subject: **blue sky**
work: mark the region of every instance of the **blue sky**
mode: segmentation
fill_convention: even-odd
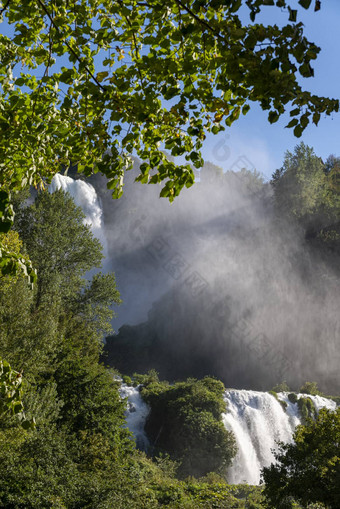
[[[216,136],[208,136],[203,151],[204,158],[220,166],[225,170],[238,167],[243,165],[250,169],[255,168],[269,178],[275,169],[280,167],[286,150],[292,151],[301,140],[313,147],[317,155],[325,160],[331,153],[340,156],[340,113],[336,113],[329,117],[322,117],[317,127],[313,124],[307,127],[301,138],[295,138],[292,129],[284,129],[288,117],[284,117],[274,124],[269,124],[267,117],[268,112],[264,112],[257,105],[253,104],[250,111],[246,116],[239,119],[232,127]],[[298,5],[298,21],[302,21],[305,25],[305,34],[308,39],[322,48],[317,59],[313,64],[315,73],[313,78],[301,79],[301,83],[305,89],[318,95],[334,98],[340,98],[340,72],[339,61],[340,39],[340,0],[322,0],[320,11],[314,12],[312,8],[307,12]],[[256,21],[271,23],[286,22],[288,14],[267,6],[262,16],[258,17]],[[273,14],[278,14],[275,20]]]

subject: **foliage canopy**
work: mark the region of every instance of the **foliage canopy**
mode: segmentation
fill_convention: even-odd
[[[44,179],[48,180],[60,169],[60,165],[78,164],[79,170],[89,174],[95,166],[107,175],[110,188],[120,195],[124,170],[131,167],[130,154],[135,150],[144,162],[139,180],[152,183],[166,181],[162,194],[171,198],[177,195],[182,187],[193,183],[193,174],[189,165],[176,168],[159,149],[160,142],[175,156],[184,155],[196,166],[201,166],[200,148],[207,132],[216,133],[223,129],[222,120],[228,126],[249,110],[251,102],[258,102],[264,110],[269,110],[268,120],[275,123],[288,107],[293,118],[289,125],[299,137],[311,119],[317,125],[321,113],[329,114],[338,108],[338,101],[315,96],[303,90],[298,82],[298,74],[307,77],[314,75],[311,66],[320,49],[304,37],[302,22],[296,22],[296,13],[285,0],[214,1],[207,6],[198,1],[174,1],[169,4],[140,2],[133,0],[122,2],[87,0],[75,3],[13,0],[3,5],[2,14],[8,26],[7,34],[0,37],[1,130],[7,142],[0,145],[2,177],[0,183],[8,191],[29,184],[42,184]],[[271,5],[276,9],[289,8],[289,23],[282,28],[255,23],[255,19],[263,5]],[[243,3],[247,5],[252,23],[244,25],[239,12]],[[299,1],[304,8],[309,8],[312,1]]]
[[[340,251],[340,225],[339,221],[340,213],[340,186],[339,182],[340,172],[340,160],[332,155],[324,162],[315,154],[313,148],[301,143],[295,147],[293,154],[287,151],[281,168],[274,172],[272,182],[275,195],[275,205],[280,215],[292,218],[305,230],[306,239],[326,248],[338,255]]]
[[[185,382],[178,382],[171,386],[157,381],[151,381],[144,386],[141,392],[142,396],[152,408],[146,422],[145,429],[155,447],[155,452],[166,452],[173,459],[180,462],[178,473],[183,477],[191,475],[199,477],[214,471],[224,474],[236,452],[236,442],[232,433],[226,430],[223,424],[221,415],[225,410],[225,403],[223,399],[224,385],[218,380],[208,377],[201,380],[189,379]]]
[[[293,498],[305,507],[313,503],[322,503],[331,509],[339,508],[340,500],[340,408],[333,412],[326,409],[321,409],[316,420],[310,419],[306,425],[297,427],[293,437],[295,442],[291,444],[280,444],[280,448],[275,454],[277,463],[263,469],[263,477],[265,484],[264,493],[270,506],[279,509],[290,508]]]
[[[173,200],[184,186],[191,186],[195,180],[191,164],[197,167],[203,165],[200,150],[207,133],[218,133],[248,111],[252,102],[260,103],[272,124],[288,109],[292,118],[287,127],[294,128],[294,134],[299,137],[310,121],[317,124],[322,113],[329,114],[339,109],[338,101],[313,95],[299,85],[298,76],[308,77],[313,75],[311,64],[321,49],[303,37],[303,23],[297,21],[297,11],[285,0],[212,1],[208,6],[197,0],[176,0],[164,3],[136,1],[84,0],[76,2],[33,0],[25,2],[11,0],[4,3],[0,13],[6,29],[0,36],[0,231],[8,231],[13,219],[10,194],[28,185],[44,186],[62,168],[74,164],[87,175],[99,170],[108,177],[108,186],[117,198],[121,195],[125,170],[132,167],[131,154],[136,152],[143,162],[138,180],[144,183],[164,183],[161,195]],[[254,22],[263,5],[277,11],[286,8],[289,13],[288,23],[282,28],[275,24],[267,26]],[[20,267],[20,260],[2,248],[2,269]],[[174,156],[184,155],[190,164],[175,165],[162,151],[164,147]],[[244,23],[240,12],[244,3],[252,23]],[[312,5],[311,0],[300,0],[300,5],[307,10]],[[30,279],[34,278],[31,267],[25,263]],[[315,10],[319,9],[320,2],[315,2]]]

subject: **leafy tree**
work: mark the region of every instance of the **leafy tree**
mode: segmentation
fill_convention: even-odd
[[[307,146],[303,143],[296,146],[293,153],[286,151],[284,161],[282,167],[274,173],[272,182],[278,206],[287,213],[295,217],[301,222],[307,224],[311,217],[317,214],[323,202],[326,179],[322,159],[316,156],[313,148]]]
[[[310,419],[306,425],[298,426],[293,436],[294,442],[290,444],[280,444],[279,450],[275,454],[276,463],[263,469],[263,479],[265,483],[264,493],[269,507],[280,509],[291,508],[293,499],[299,502],[304,508],[313,503],[322,503],[331,509],[339,508],[340,501],[340,408],[333,412],[326,409],[321,409],[315,421]]]
[[[151,410],[146,423],[145,429],[154,445],[156,451],[168,453],[173,460],[180,461],[179,474],[183,477],[190,475],[199,477],[213,471],[224,473],[236,452],[236,443],[233,435],[225,429],[220,416],[225,410],[225,404],[223,398],[224,387],[223,382],[207,377],[202,380],[189,379],[185,382],[179,382],[172,386],[152,380],[142,388],[142,396],[151,407]]]
[[[52,371],[56,359],[56,355],[59,350],[58,337],[59,306],[57,302],[53,303],[49,306],[41,306],[35,310],[34,296],[24,280],[20,279],[8,289],[0,293],[0,354],[12,364],[16,369],[25,373],[25,379],[39,379]]]
[[[76,353],[78,358],[90,357],[94,362],[98,362],[101,338],[112,328],[110,322],[113,312],[110,308],[113,303],[119,304],[120,300],[113,274],[95,274],[90,282],[82,278],[94,265],[99,265],[101,260],[101,247],[98,240],[94,238],[88,227],[83,224],[84,216],[80,208],[76,207],[71,197],[61,191],[52,194],[39,192],[34,204],[18,209],[16,224],[29,255],[39,271],[39,279],[34,292],[30,291],[22,277],[17,280],[13,277],[3,282],[0,298],[0,336],[1,354],[18,369],[24,370],[30,380],[38,381],[50,376],[55,370],[57,365]]]
[[[28,421],[34,416],[37,424],[36,429],[27,433],[18,433],[18,424],[14,418],[0,421],[0,505],[7,507],[126,507],[125,491],[133,491],[131,477],[123,475],[126,461],[131,460],[133,445],[129,433],[124,427],[124,403],[120,400],[116,383],[111,374],[99,362],[102,334],[110,328],[111,311],[109,307],[114,301],[120,302],[113,275],[95,274],[90,282],[81,277],[101,260],[101,246],[83,223],[83,215],[67,193],[40,193],[34,203],[19,210],[16,223],[24,242],[24,246],[38,268],[39,279],[34,292],[29,289],[23,277],[7,276],[1,280],[0,309],[0,354],[25,373],[26,387],[23,399]],[[21,392],[21,374],[10,369],[7,363],[2,362],[0,402],[6,404],[10,413],[22,413]]]
[[[272,390],[277,393],[278,392],[288,392],[291,390],[286,382],[287,381],[282,381],[282,382],[274,386]]]
[[[338,253],[340,246],[340,229],[339,220],[340,208],[339,175],[340,170],[336,158],[329,158],[325,163],[315,154],[313,149],[302,143],[295,147],[294,152],[286,152],[283,166],[273,174],[272,183],[275,196],[275,204],[281,215],[295,220],[304,229],[307,240],[317,240],[320,245]]]
[[[105,334],[113,331],[110,322],[113,316],[113,312],[111,308],[113,302],[118,306],[121,302],[117,288],[114,273],[105,274],[97,273],[92,277],[91,281],[86,284],[77,298],[73,300],[73,312],[81,316],[87,328],[91,328],[98,338],[102,339]]]
[[[105,274],[97,273],[89,280],[83,278],[89,270],[101,264],[102,248],[98,240],[94,238],[88,226],[83,224],[84,215],[79,207],[76,207],[70,195],[60,190],[52,194],[43,192],[38,194],[33,204],[19,209],[16,220],[16,227],[32,260],[39,270],[39,276],[34,295],[30,294],[23,284],[15,284],[3,302],[4,316],[12,318],[6,321],[7,341],[3,340],[4,348],[7,343],[12,356],[16,350],[16,339],[22,350],[25,344],[31,349],[30,355],[22,356],[34,360],[35,364],[39,363],[34,354],[35,350],[42,357],[41,361],[45,369],[49,366],[55,370],[58,363],[77,358],[81,359],[86,358],[97,364],[101,348],[99,343],[105,333],[112,330],[110,322],[114,313],[110,308],[113,303],[120,304],[120,299],[113,273]],[[19,314],[15,304],[18,294],[23,302],[23,308]],[[43,355],[44,351],[50,359],[50,363]],[[36,342],[38,350],[32,342],[33,337]],[[20,363],[20,354],[16,362]],[[36,369],[35,374],[42,370]]]
[[[32,261],[39,270],[39,278],[37,283],[36,302],[37,308],[44,300],[50,302],[54,299],[57,287],[65,298],[79,291],[83,284],[82,276],[92,268],[100,266],[102,257],[102,248],[99,241],[93,237],[89,226],[82,224],[85,216],[80,208],[76,206],[71,196],[59,189],[54,193],[40,192],[36,198],[34,204],[20,209],[16,217],[15,227],[18,232]]]
[[[77,164],[79,170],[87,174],[100,170],[109,178],[108,186],[116,196],[121,196],[124,173],[132,164],[130,154],[136,152],[144,162],[138,180],[144,183],[164,183],[161,195],[173,199],[183,187],[193,185],[194,175],[190,164],[177,166],[161,151],[161,144],[174,156],[184,155],[196,167],[203,165],[200,150],[207,133],[218,133],[248,111],[252,102],[257,102],[267,113],[272,124],[289,108],[292,119],[288,125],[298,137],[310,121],[317,124],[322,113],[330,114],[339,108],[338,101],[316,96],[302,89],[298,82],[298,76],[309,77],[313,75],[311,64],[321,49],[303,36],[303,24],[297,21],[297,11],[285,0],[215,1],[207,6],[196,0],[175,0],[171,3],[150,4],[133,0],[121,2],[86,0],[79,3],[37,0],[26,2],[12,0],[4,3],[1,13],[7,29],[0,37],[1,132],[0,153],[1,166],[0,179],[0,231],[7,232],[13,219],[10,194],[28,185],[44,186],[63,165]],[[289,23],[283,27],[253,23],[264,4],[276,10],[287,8],[289,12]],[[244,3],[248,7],[252,24],[243,24],[238,13]],[[14,258],[8,251],[3,250],[3,268]],[[300,0],[300,5],[307,9],[312,4],[311,0]]]

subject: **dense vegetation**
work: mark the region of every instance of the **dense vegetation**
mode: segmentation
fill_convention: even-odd
[[[22,273],[3,275],[1,279],[0,314],[0,356],[9,360],[1,364],[0,383],[0,505],[9,509],[52,508],[153,509],[157,507],[216,509],[260,509],[264,503],[261,487],[229,486],[222,477],[235,452],[235,441],[221,423],[221,412],[225,410],[222,396],[224,388],[222,382],[210,377],[199,380],[190,379],[170,386],[153,375],[141,376],[135,380],[143,382],[142,395],[152,408],[146,429],[153,442],[153,460],[136,450],[130,434],[124,426],[124,404],[118,395],[118,383],[110,372],[100,364],[101,338],[110,328],[111,313],[109,306],[120,302],[113,274],[104,275],[97,271],[88,281],[85,276],[91,268],[100,265],[101,247],[83,221],[83,214],[68,194],[59,191],[53,194],[39,193],[31,205],[24,202],[25,195],[17,201],[16,229],[6,235],[7,243],[22,256],[29,256],[42,275],[33,292]],[[327,468],[337,476],[337,464],[334,454]],[[267,497],[270,505],[270,487],[278,478],[273,474],[273,482],[268,478]],[[306,459],[302,452],[295,465],[298,470]],[[303,444],[308,433],[300,431],[297,442]],[[307,388],[311,393],[318,389],[310,383]],[[331,507],[335,507],[330,485]],[[313,495],[308,501],[322,500]],[[324,450],[333,451],[331,443]],[[291,492],[300,500],[299,493]]]
[[[81,277],[93,266],[101,264],[101,248],[98,241],[94,239],[88,227],[83,225],[83,215],[71,198],[60,191],[54,194],[40,193],[32,205],[18,208],[16,227],[24,243],[24,248],[39,269],[40,279],[33,293],[24,278],[7,276],[6,284],[2,286],[0,305],[0,333],[1,355],[23,374],[25,387],[23,399],[27,417],[36,419],[36,428],[23,432],[15,416],[9,419],[7,415],[1,415],[1,505],[5,507],[72,507],[76,506],[105,507],[121,496],[110,491],[106,494],[113,472],[122,486],[119,491],[123,490],[122,462],[131,448],[129,435],[122,427],[124,420],[124,406],[119,397],[110,373],[99,364],[100,339],[108,328],[110,316],[109,304],[120,301],[113,275],[96,274],[89,283]]]
[[[340,407],[334,412],[325,409],[321,409],[316,419],[309,419],[305,426],[298,426],[294,434],[294,442],[290,444],[280,444],[280,448],[275,454],[277,463],[263,469],[263,477],[265,484],[264,493],[270,507],[278,509],[292,508],[292,499],[300,502],[304,508],[313,503],[322,503],[329,509],[339,508],[340,496]]]
[[[100,364],[101,338],[110,328],[110,303],[120,303],[114,276],[95,273],[89,282],[83,277],[88,270],[100,264],[101,247],[83,221],[83,214],[68,194],[59,191],[53,194],[39,193],[32,205],[17,203],[16,230],[7,234],[9,244],[24,256],[28,253],[41,275],[33,293],[22,274],[3,276],[1,280],[0,319],[0,352],[18,371],[11,369],[8,362],[1,362],[0,383],[0,506],[8,508],[118,508],[193,507],[210,508],[213,501],[215,507],[244,507],[245,499],[257,501],[261,498],[259,489],[228,487],[222,477],[210,477],[202,481],[179,481],[175,476],[177,464],[165,458],[159,458],[155,464],[135,449],[130,434],[124,427],[124,404],[118,395],[118,383],[109,371]],[[208,424],[213,423],[218,436],[229,445],[233,443],[218,421],[221,404],[220,392],[223,385],[214,380],[196,384],[200,394],[206,394],[216,414],[216,424],[210,413],[206,414]],[[21,398],[27,413],[24,417]],[[221,455],[221,464],[227,459]],[[153,394],[149,385],[149,398]]]
[[[145,427],[147,433],[153,446],[154,454],[165,453],[169,454],[171,459],[179,462],[178,474],[182,477],[190,475],[200,477],[212,472],[217,472],[225,476],[227,469],[236,452],[236,443],[232,433],[226,430],[221,420],[221,415],[225,410],[225,403],[223,399],[225,388],[223,382],[207,377],[201,380],[190,379],[185,382],[179,382],[172,385],[161,383],[157,380],[147,381],[142,388],[141,395],[151,408]]]

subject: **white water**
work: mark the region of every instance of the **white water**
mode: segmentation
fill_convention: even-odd
[[[137,448],[146,451],[149,447],[149,442],[144,431],[144,425],[148,414],[150,410],[149,406],[144,402],[140,395],[139,388],[141,386],[133,387],[122,383],[119,392],[122,399],[127,398],[126,420],[128,429],[132,432],[135,438]]]
[[[107,244],[102,214],[102,209],[96,192],[93,186],[79,179],[75,180],[70,177],[59,174],[56,174],[53,178],[48,190],[52,193],[57,190],[61,189],[68,193],[73,197],[75,204],[81,208],[85,215],[84,224],[90,226],[93,234],[101,243],[103,247],[103,254],[106,258],[107,252]]]
[[[261,469],[275,461],[272,450],[277,448],[276,441],[291,442],[294,430],[301,421],[299,416],[298,405],[290,402],[288,398],[288,393],[278,393],[278,398],[288,404],[285,410],[276,398],[269,393],[246,390],[226,390],[224,397],[228,409],[222,416],[225,427],[234,433],[237,443],[238,451],[228,472],[228,482],[235,484],[246,483],[255,485],[260,483]],[[127,426],[134,436],[139,449],[147,450],[150,445],[144,431],[144,424],[150,409],[140,396],[139,387],[133,387],[122,384],[120,390],[121,397],[128,399],[128,408],[126,414]],[[304,394],[297,394],[298,399],[303,396],[311,398],[317,411],[324,407],[334,411],[336,407],[335,402],[326,398]]]
[[[272,450],[277,448],[276,441],[291,442],[293,433],[296,426],[301,423],[298,412],[298,406],[288,401],[288,393],[279,393],[278,398],[287,403],[286,411],[272,394],[262,392],[239,390],[227,390],[224,397],[227,405],[227,411],[223,416],[223,421],[226,428],[234,433],[237,442],[238,452],[229,471],[228,482],[235,484],[243,483],[254,484],[259,484],[261,468],[269,465],[275,461]],[[323,397],[297,394],[298,398],[302,396],[307,396],[311,398],[317,410],[324,407],[334,410],[336,406],[335,402]]]

